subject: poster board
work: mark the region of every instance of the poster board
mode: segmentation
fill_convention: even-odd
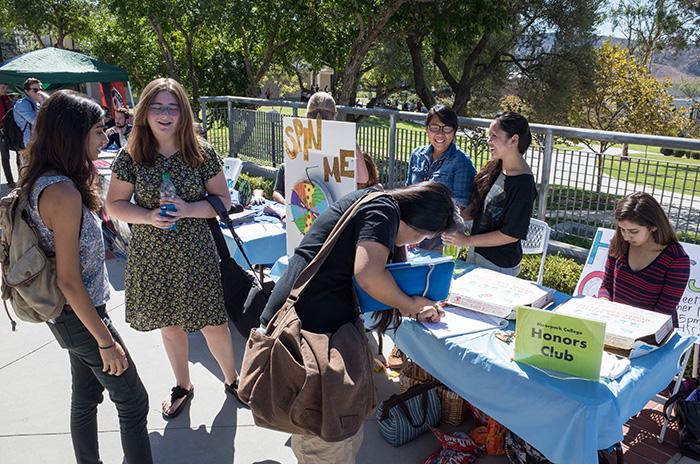
[[[605,323],[524,306],[518,306],[517,311],[517,318],[514,353],[514,360],[540,368],[552,370],[587,379],[599,380],[600,374],[605,334]]]
[[[355,123],[293,117],[284,117],[283,122],[283,137],[285,172],[285,183],[287,246],[287,253],[290,257],[294,250],[298,246],[313,220],[335,201],[356,190],[356,127]]]
[[[700,245],[681,243],[686,252],[689,256],[691,265],[689,281],[677,309],[679,329],[683,333],[696,336],[700,335],[700,265]],[[597,296],[599,290],[602,283],[610,242],[614,234],[614,230],[602,228],[598,228],[594,237],[593,242],[580,277],[573,295]],[[700,344],[700,338],[695,342]]]

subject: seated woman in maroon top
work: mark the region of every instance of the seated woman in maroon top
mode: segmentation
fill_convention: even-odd
[[[657,201],[649,194],[638,192],[627,196],[619,202],[615,211],[616,231],[611,242],[603,282],[597,297],[641,308],[672,315],[674,326],[678,327],[676,308],[685,290],[689,278],[690,260],[680,243],[666,215]]]

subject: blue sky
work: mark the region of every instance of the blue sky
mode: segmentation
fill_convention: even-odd
[[[597,30],[598,34],[602,35],[603,36],[608,36],[612,35],[616,37],[622,37],[622,34],[618,33],[613,35],[612,26],[610,22],[606,20],[599,26]]]

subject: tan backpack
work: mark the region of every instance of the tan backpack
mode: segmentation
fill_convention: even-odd
[[[48,256],[40,246],[37,232],[32,225],[28,217],[28,188],[16,188],[0,200],[0,258],[2,281],[1,286],[3,303],[9,316],[5,300],[9,300],[15,313],[20,320],[37,323],[56,318],[61,312],[66,302],[65,298],[57,284],[56,261],[55,256]],[[15,330],[15,322],[12,320],[12,329]]]

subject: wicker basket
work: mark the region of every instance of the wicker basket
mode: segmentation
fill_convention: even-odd
[[[466,401],[427,372],[414,362],[409,360],[405,363],[400,375],[400,392],[402,393],[415,384],[427,382],[432,382],[436,384],[441,403],[442,422],[451,425],[457,426],[464,422],[469,414],[466,408]]]

